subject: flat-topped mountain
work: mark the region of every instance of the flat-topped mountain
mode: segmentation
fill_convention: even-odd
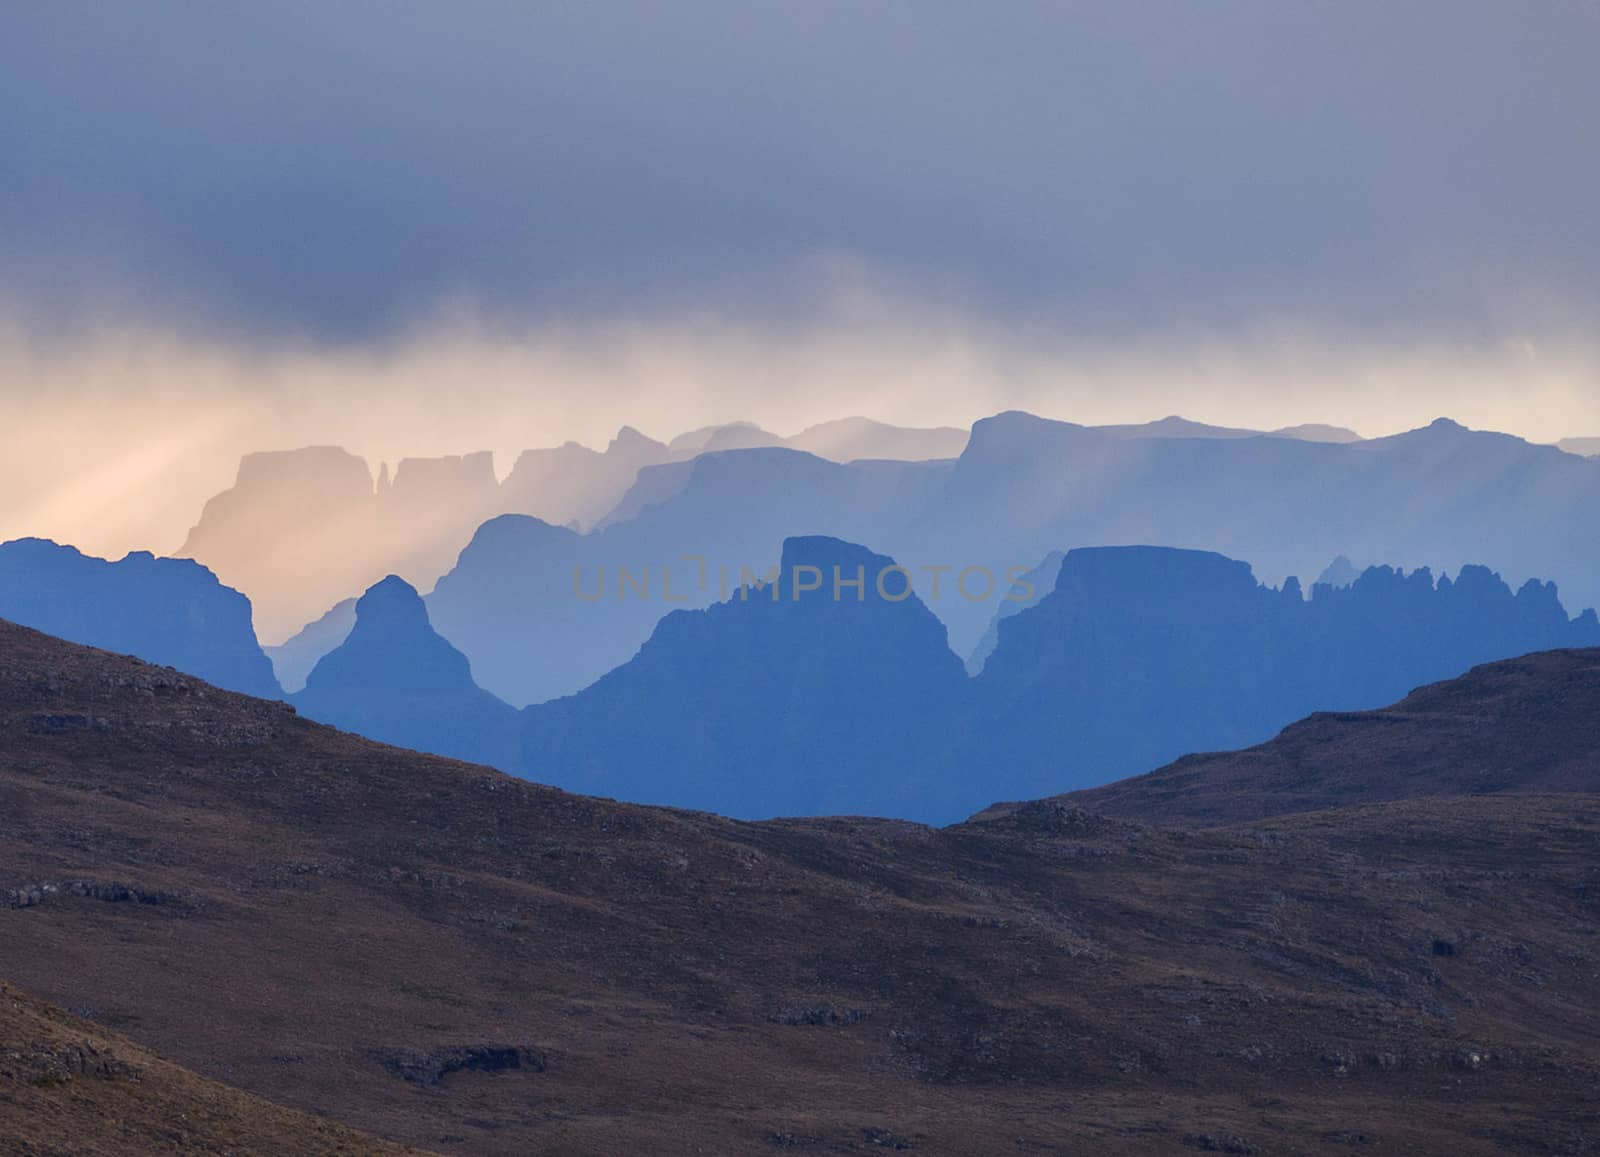
[[[22,539],[0,544],[0,617],[80,643],[136,656],[150,662],[172,666],[229,689],[272,699],[282,694],[271,665],[258,644],[252,625],[252,605],[239,591],[223,586],[212,572],[186,559],[158,558],[140,551],[115,562],[81,554],[77,549],[41,539]]]
[[[387,573],[398,573],[428,587],[449,567],[477,525],[500,512],[501,494],[490,453],[403,459],[391,476],[386,463],[375,479],[366,461],[336,447],[314,447],[300,450],[246,455],[234,486],[210,499],[179,553],[206,564],[224,580],[251,595],[261,636],[276,645],[340,601],[356,594]]]
[[[705,809],[741,818],[878,812],[911,818],[948,817],[971,795],[958,784],[950,758],[967,683],[959,661],[947,646],[943,625],[907,587],[908,577],[891,559],[837,539],[806,536],[785,541],[775,583],[746,587],[704,610],[681,610],[665,616],[635,657],[580,693],[527,709],[519,768],[534,778],[592,794]]]
[[[1270,827],[1170,833],[1048,802],[945,830],[867,819],[737,823],[704,814],[613,804],[361,740],[185,677],[0,623],[0,933],[9,980],[104,1027],[69,1031],[120,1049],[111,1032],[256,1096],[436,1151],[472,1153],[863,1151],[1373,1152],[1571,1152],[1590,1129],[1589,1095],[1600,1076],[1600,1001],[1592,888],[1600,804],[1592,794],[1494,795],[1404,801],[1275,820]],[[0,1111],[0,1148],[16,1148],[47,1122]],[[89,1076],[65,1089],[30,1086],[25,1095],[55,1115]],[[198,1142],[218,1118],[178,1125]]]
[[[1530,792],[1600,792],[1600,649],[1546,651],[1476,667],[1461,677],[1420,688],[1390,707],[1366,712],[1321,712],[1286,728],[1273,740],[1248,750],[1190,755],[1146,775],[1061,797],[1064,803],[1151,822],[1214,825],[1333,807],[1412,798]]]
[[[738,585],[742,570],[764,575],[776,564],[784,538],[823,533],[858,542],[857,528],[882,519],[933,482],[939,464],[883,462],[846,466],[782,447],[701,455],[690,462],[646,469],[634,489],[652,494],[628,519],[584,535],[534,519],[506,515],[483,525],[427,599],[437,629],[470,657],[481,685],[519,707],[578,692],[634,655],[664,615],[675,609],[708,606]],[[831,524],[823,515],[841,512]]]

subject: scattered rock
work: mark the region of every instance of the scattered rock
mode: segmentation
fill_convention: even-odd
[[[59,735],[86,732],[110,731],[111,724],[106,718],[79,714],[37,714],[29,717],[27,727],[30,733],[41,735]]]
[[[843,1026],[859,1024],[867,1015],[860,1009],[843,1009],[832,1006],[805,1008],[785,1008],[769,1013],[766,1019],[771,1023],[789,1026]]]
[[[888,1131],[880,1128],[869,1127],[862,1130],[863,1138],[867,1144],[896,1151],[904,1151],[913,1148],[912,1144]]]
[[[183,899],[178,894],[165,891],[148,891],[113,882],[87,881],[80,880],[66,882],[46,881],[0,892],[0,909],[18,909],[32,907],[58,896],[86,897],[107,902],[125,902],[152,905],[183,904]]]
[[[1203,1151],[1231,1154],[1253,1154],[1256,1150],[1244,1139],[1236,1135],[1220,1135],[1205,1133],[1191,1133],[1184,1136],[1183,1145]]]
[[[429,1052],[410,1050],[391,1055],[385,1062],[390,1071],[400,1078],[425,1087],[437,1086],[446,1076],[463,1071],[492,1072],[515,1070],[546,1071],[546,1059],[539,1051],[521,1046],[479,1045],[436,1050]]]

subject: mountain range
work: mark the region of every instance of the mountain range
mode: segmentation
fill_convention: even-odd
[[[974,678],[947,645],[945,628],[910,587],[894,559],[837,539],[814,536],[786,540],[774,582],[748,584],[705,609],[680,609],[663,618],[637,654],[578,693],[517,711],[477,688],[467,661],[437,634],[415,592],[394,578],[364,596],[351,639],[324,659],[295,703],[313,717],[387,741],[487,763],[572,790],[752,818],[849,813],[949,822],[980,807],[993,795],[1046,795],[1146,771],[1189,751],[1232,748],[1262,741],[1309,712],[1371,708],[1483,662],[1550,648],[1600,646],[1600,622],[1592,610],[1569,619],[1552,585],[1531,581],[1515,592],[1485,567],[1467,566],[1453,578],[1372,566],[1347,586],[1265,587],[1246,564],[1212,553],[1149,547],[1076,549],[1055,559],[1052,586],[997,621],[996,646]],[[374,607],[403,605],[379,621]]]
[[[894,558],[836,538],[804,535],[784,541],[779,565],[704,608],[683,607],[660,620],[641,649],[577,693],[518,710],[482,687],[477,666],[414,588],[395,575],[373,585],[350,609],[319,624],[331,649],[296,659],[315,664],[289,700],[307,716],[389,743],[484,763],[575,790],[756,818],[848,812],[948,822],[985,805],[985,795],[1043,796],[1147,771],[1184,753],[1257,744],[1308,712],[1369,709],[1481,662],[1552,648],[1600,645],[1600,623],[1592,610],[1570,620],[1553,585],[1531,580],[1515,592],[1485,567],[1465,566],[1454,578],[1373,566],[1345,585],[1266,587],[1245,563],[1213,553],[1154,547],[1083,548],[1054,553],[1017,583],[993,624],[992,649],[971,678],[947,643],[947,631]],[[248,602],[193,563],[136,556],[113,565],[49,543],[24,541],[0,548],[0,614],[273,697],[282,693],[250,631]],[[605,542],[530,519],[491,521],[484,533],[531,524],[557,541]],[[572,634],[545,638],[546,646],[584,647],[583,621],[571,619]],[[538,560],[503,559],[504,572],[531,574]],[[641,598],[628,604],[648,616],[654,606]]]
[[[504,483],[497,482],[491,456],[484,452],[444,458],[405,458],[391,476],[386,463],[374,474],[366,461],[334,447],[247,455],[233,487],[211,499],[178,554],[199,560],[254,600],[261,637],[275,645],[390,572],[426,591],[446,572],[482,522],[501,514],[524,514],[582,531],[626,521],[647,505],[677,494],[696,473],[687,465],[699,456],[791,449],[852,469],[856,492],[896,484],[896,462],[950,462],[964,453],[970,432],[954,428],[908,428],[853,417],[813,426],[792,437],[778,436],[748,422],[709,427],[661,443],[625,426],[602,453],[574,443],[521,453]],[[1174,417],[1142,425],[1092,428],[1110,441],[1359,441],[1351,431],[1310,425],[1268,433],[1213,426]],[[895,527],[893,519],[855,528],[835,508],[827,518],[802,525],[774,522],[763,528],[768,542],[799,533],[838,533],[882,542]],[[969,649],[984,625],[979,620],[960,643]],[[933,529],[940,518],[935,509],[915,512]],[[520,701],[523,693],[502,687],[496,693]],[[564,689],[574,690],[584,682],[567,678]]]
[[[501,518],[484,525],[427,598],[435,625],[469,656],[483,686],[516,706],[578,692],[632,655],[671,606],[659,597],[662,568],[674,571],[675,593],[694,608],[722,598],[719,575],[770,569],[784,538],[821,534],[870,545],[911,568],[924,602],[946,624],[954,650],[971,655],[994,619],[1007,573],[1031,570],[1052,551],[1081,546],[1156,543],[1248,559],[1261,579],[1279,586],[1295,575],[1315,576],[1336,556],[1438,572],[1485,564],[1517,586],[1534,577],[1556,582],[1579,607],[1600,603],[1600,543],[1580,532],[1600,504],[1600,462],[1445,422],[1395,437],[1339,444],[1280,438],[1129,438],[1014,413],[980,421],[956,461],[835,463],[782,448],[727,451],[642,470],[632,491],[594,532],[581,535],[529,519]],[[997,578],[994,596],[972,601],[954,592],[954,578],[979,565]],[[657,594],[618,596],[618,568],[654,574]],[[605,598],[586,603],[574,595],[574,575],[592,592],[604,572]],[[932,567],[948,567],[940,597],[931,589]],[[697,581],[703,558],[709,581]]]
[[[234,486],[209,500],[178,554],[199,560],[251,595],[256,605],[258,631],[267,639],[282,639],[390,571],[428,589],[446,571],[479,524],[499,514],[528,514],[560,526],[589,527],[603,518],[632,487],[640,470],[726,448],[792,446],[825,458],[938,458],[959,455],[968,431],[951,428],[916,429],[852,418],[817,425],[787,440],[746,422],[711,427],[662,443],[624,426],[602,453],[573,442],[522,452],[501,484],[489,452],[401,460],[392,475],[384,462],[375,478],[367,461],[334,446],[250,454],[242,460]]]
[[[1593,757],[1559,780],[1542,770],[1545,753],[1592,751],[1600,651],[1516,661],[1433,693],[1497,747],[1448,729],[1435,749],[1430,709],[1367,723],[1349,761],[1327,752],[1337,808],[1252,823],[1166,829],[1052,800],[1009,806],[943,830],[873,819],[736,822],[705,814],[608,803],[358,739],[191,678],[0,623],[0,929],[8,988],[0,991],[0,1148],[22,1152],[210,1145],[266,1152],[382,1152],[341,1127],[445,1153],[945,1152],[1545,1153],[1583,1150],[1600,1063],[1593,868],[1600,824]],[[1380,772],[1421,762],[1431,768],[1427,796],[1398,800]],[[1524,762],[1511,742],[1537,740]]]

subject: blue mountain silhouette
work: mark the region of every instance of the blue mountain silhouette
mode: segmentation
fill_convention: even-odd
[[[260,648],[253,629],[251,603],[242,593],[222,585],[211,571],[194,562],[135,552],[116,562],[85,555],[73,547],[27,537],[0,545],[0,617],[75,642],[177,668],[224,688],[266,698],[282,696],[271,665]]]
[[[320,660],[310,674],[304,690],[291,697],[292,704],[305,716],[386,742],[423,751],[504,766],[510,764],[516,711],[475,684],[468,659],[432,628],[425,605],[413,587],[394,575],[372,586],[355,604],[355,624],[344,642]]]

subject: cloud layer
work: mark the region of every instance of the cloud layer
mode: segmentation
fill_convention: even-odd
[[[1564,312],[1568,321],[1594,317],[1600,244],[1600,69],[1600,7],[1580,1],[1529,7],[1479,0],[1383,3],[944,3],[939,0],[771,5],[705,0],[677,4],[535,5],[478,1],[462,5],[34,5],[10,15],[0,58],[0,141],[9,174],[0,212],[5,289],[41,322],[136,303],[251,334],[288,332],[336,342],[401,331],[450,301],[510,321],[703,307],[781,318],[810,308],[813,263],[840,255],[1007,318],[1030,317],[1103,336],[1185,325],[1229,328],[1270,314],[1323,324],[1496,336]]]
[[[103,551],[172,547],[245,450],[337,441],[376,458],[494,447],[501,455],[570,438],[601,444],[625,420],[658,435],[748,417],[783,431],[852,412],[913,424],[961,423],[1008,406],[1091,423],[1186,415],[1260,428],[1321,419],[1380,434],[1443,414],[1544,439],[1600,432],[1600,280],[1599,4],[1424,0],[1386,4],[949,2],[527,4],[476,0],[468,4],[30,5],[8,13],[0,48],[0,406],[0,534],[49,533]]]

